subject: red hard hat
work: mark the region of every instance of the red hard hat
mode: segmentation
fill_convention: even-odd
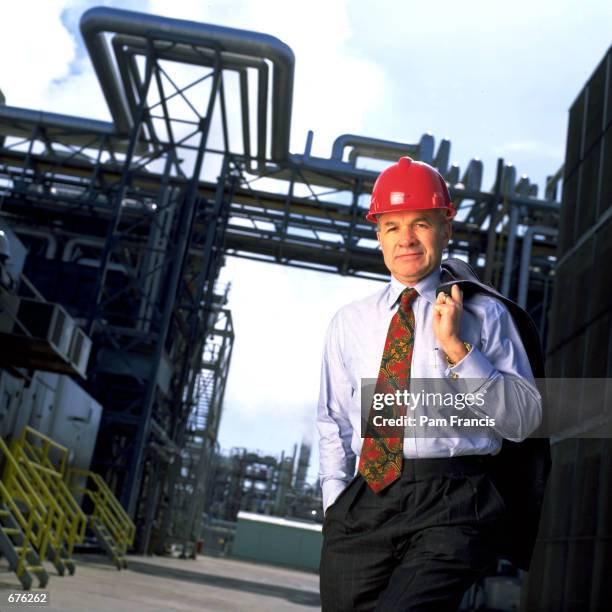
[[[415,161],[406,156],[399,159],[397,163],[384,170],[378,177],[373,188],[369,212],[366,217],[368,221],[376,223],[376,215],[390,212],[407,211],[427,209],[446,209],[447,219],[451,219],[457,214],[451,202],[446,183],[442,176],[431,166],[423,162]]]

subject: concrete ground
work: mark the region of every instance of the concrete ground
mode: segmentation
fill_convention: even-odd
[[[0,612],[38,609],[42,612],[123,612],[211,611],[218,612],[320,610],[317,574],[228,559],[202,556],[195,560],[184,560],[175,558],[132,556],[128,557],[129,569],[118,571],[100,555],[82,555],[75,558],[78,564],[75,576],[60,577],[49,568],[51,578],[46,590],[49,596],[49,605],[44,606],[6,604],[9,592],[27,593],[19,588],[15,575],[8,571],[5,559],[0,559]],[[41,592],[32,588],[31,593]]]

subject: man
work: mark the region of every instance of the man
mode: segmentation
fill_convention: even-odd
[[[320,477],[325,515],[320,573],[323,610],[433,610],[456,610],[466,589],[478,578],[494,568],[497,551],[495,535],[507,509],[489,474],[491,457],[500,451],[503,437],[518,443],[535,430],[541,422],[541,401],[519,333],[506,307],[498,300],[476,293],[465,305],[459,285],[437,295],[442,254],[451,236],[451,220],[455,213],[444,179],[429,165],[405,157],[381,173],[374,186],[368,220],[377,224],[377,237],[392,281],[373,295],[342,308],[331,321],[325,344],[317,422],[320,438]],[[439,435],[420,437],[410,427],[382,437],[369,430],[366,439],[361,438],[361,390],[365,379],[376,379],[375,393],[409,389],[411,380],[429,378],[461,382],[473,393],[485,392],[489,399],[480,407],[470,407],[471,415],[490,418],[494,425],[477,428],[477,435],[463,435],[459,428],[441,431]],[[370,426],[376,411],[373,405],[366,417]]]

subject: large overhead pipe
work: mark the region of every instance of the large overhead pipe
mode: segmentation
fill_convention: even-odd
[[[331,159],[342,162],[345,148],[352,147],[355,153],[353,159],[357,156],[363,156],[388,160],[394,160],[403,155],[411,155],[421,161],[431,163],[433,159],[434,147],[434,137],[430,134],[424,134],[418,144],[407,144],[351,134],[343,134],[335,139],[332,149]]]
[[[514,265],[514,253],[520,214],[520,206],[509,203],[510,207],[508,229],[508,234],[502,282],[501,293],[509,298],[510,287]],[[511,185],[506,185],[507,193],[505,194],[509,199],[515,193],[522,195],[529,195],[530,184],[527,176],[523,175],[515,187]]]
[[[345,147],[368,149],[373,147],[380,154],[406,154],[408,146],[418,149],[418,158],[434,163],[433,137],[427,133],[416,146],[347,134],[336,138],[331,159],[289,154],[289,142],[293,85],[294,56],[290,48],[275,37],[259,33],[109,8],[97,7],[87,11],[81,19],[81,31],[115,123],[98,122],[91,120],[0,106],[0,132],[15,134],[18,129],[13,120],[22,121],[24,126],[53,126],[66,129],[67,135],[45,133],[57,142],[80,137],[79,144],[85,145],[85,139],[94,133],[117,138],[122,131],[124,140],[134,121],[124,85],[113,59],[106,33],[150,41],[157,50],[159,42],[172,43],[174,50],[192,46],[202,49],[219,49],[221,60],[228,60],[228,69],[235,69],[233,54],[244,57],[244,65],[251,61],[271,62],[273,66],[271,152],[272,162],[279,165],[262,167],[259,144],[265,133],[258,124],[258,169],[249,171],[278,179],[295,180],[296,173],[292,166],[299,166],[299,180],[323,186],[344,189],[355,179],[360,179],[367,190],[376,178],[377,172],[356,167],[342,160]],[[453,185],[457,182],[459,170],[455,165],[444,175],[456,197],[480,200],[486,199],[491,194],[479,192],[483,166],[479,160],[472,160],[464,178],[468,184],[453,190]],[[513,201],[531,208],[558,210],[559,203],[528,197],[514,197]],[[436,159],[443,166],[448,157],[447,147],[441,146]],[[263,91],[260,86],[258,103],[261,107]],[[81,137],[73,133],[80,130],[85,133]],[[3,124],[2,116],[8,118]]]
[[[547,236],[556,237],[558,233],[557,229],[543,226],[533,226],[528,229],[523,238],[519,279],[518,304],[525,309],[527,302],[527,296],[529,276],[529,268],[531,257],[533,239],[534,235],[539,234]]]
[[[438,144],[438,149],[434,158],[431,164],[444,176],[446,176],[450,159],[450,150],[451,144],[450,140],[446,139],[442,139],[439,145]]]
[[[37,238],[41,238],[46,241],[45,258],[48,259],[52,259],[55,257],[57,250],[57,238],[51,231],[38,229],[26,226],[22,227],[14,227],[14,232],[18,237],[25,236],[31,236]]]
[[[115,131],[113,123],[54,113],[33,110],[24,108],[0,105],[0,134],[24,138],[30,138],[36,126],[44,125],[46,136],[52,141],[64,144],[72,144],[82,146],[89,145],[94,148],[98,147],[92,141],[92,137],[115,137]]]
[[[468,192],[480,191],[482,186],[483,164],[481,160],[476,157],[469,162],[467,167],[461,180],[461,183]]]
[[[274,161],[284,161],[288,156],[293,88],[294,54],[288,46],[275,37],[260,33],[188,21],[165,18],[153,15],[103,7],[96,7],[84,12],[80,22],[81,31],[116,127],[119,132],[126,133],[133,127],[134,121],[105,33],[113,33],[143,37],[154,40],[184,41],[207,48],[216,47],[223,51],[269,60],[273,67],[272,102],[272,132],[271,155]]]
[[[266,153],[267,125],[267,109],[269,74],[268,63],[260,58],[225,52],[221,52],[221,63],[224,69],[238,72],[240,80],[240,91],[242,120],[243,144],[246,161],[250,163],[250,129],[249,125],[250,103],[248,92],[247,68],[254,68],[257,72],[257,136],[256,140],[257,146],[256,158],[260,169],[264,169]],[[138,102],[133,95],[139,84],[134,82],[137,77],[137,67],[134,58],[135,53],[145,55],[149,52],[149,44],[145,39],[127,35],[115,35],[111,40],[123,85],[131,107],[136,107]],[[212,49],[195,48],[189,45],[170,43],[166,41],[153,41],[153,47],[157,58],[212,68],[214,64],[216,52]]]

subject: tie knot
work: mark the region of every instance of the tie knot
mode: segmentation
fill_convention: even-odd
[[[402,291],[401,295],[400,306],[403,311],[407,312],[418,295],[418,292],[413,288],[407,288]]]

